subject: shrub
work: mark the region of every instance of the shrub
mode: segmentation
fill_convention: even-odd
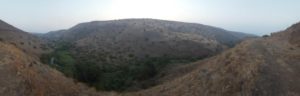
[[[76,73],[75,62],[76,62],[74,58],[70,52],[69,49],[71,47],[65,47],[69,45],[68,44],[64,45],[58,45],[59,47],[53,52],[49,54],[43,54],[40,59],[43,63],[50,64],[51,58],[54,58],[54,64],[49,65],[52,67],[53,67],[58,70],[65,74],[66,76],[70,77],[74,77],[77,72]]]
[[[129,58],[133,58],[134,56],[134,54],[128,54],[128,55]]]
[[[24,42],[20,42],[21,45],[24,45]]]
[[[100,75],[101,77],[101,68],[95,64],[93,63],[77,63],[75,66],[75,67],[77,71],[76,72],[76,76],[74,77],[80,81],[82,81],[88,83],[89,85],[93,85],[93,84],[98,82],[99,80]]]
[[[67,76],[69,77],[73,77],[75,72],[74,73],[75,69],[75,65],[74,67],[75,61],[69,52],[65,51],[59,51],[55,53],[55,58],[57,58],[57,62],[58,64],[56,65],[59,65],[59,69]]]
[[[268,35],[263,35],[262,37],[266,38],[267,37],[271,37]]]
[[[43,54],[40,59],[43,63],[50,64],[51,58],[55,58],[54,65],[50,65],[50,66],[55,68],[63,73],[67,76],[69,77],[73,77],[76,72],[75,71],[75,60],[68,51],[58,51],[54,52],[50,54]]]

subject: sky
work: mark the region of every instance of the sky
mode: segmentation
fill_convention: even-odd
[[[227,30],[262,35],[283,30],[291,25],[300,21],[300,0],[0,0],[0,19],[27,32],[34,32],[43,33],[56,30],[67,29],[79,23],[93,21],[99,21],[132,18],[147,18],[169,20],[198,23],[222,28]]]

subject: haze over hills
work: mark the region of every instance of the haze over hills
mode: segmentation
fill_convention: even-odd
[[[164,27],[164,23],[156,27],[150,27],[156,25],[146,25],[149,27],[144,27],[136,21],[134,25],[128,24],[126,28],[112,28],[104,29],[110,26],[122,26],[114,23],[110,23],[102,25],[103,22],[93,22],[80,24],[68,30],[60,32],[55,38],[48,35],[48,39],[54,38],[54,43],[52,42],[54,48],[49,57],[64,58],[62,61],[58,59],[52,64],[42,64],[39,59],[40,49],[32,50],[30,47],[17,44],[20,40],[29,41],[33,38],[41,43],[45,43],[43,40],[25,32],[18,30],[8,24],[1,22],[0,31],[1,40],[0,43],[0,77],[5,77],[0,79],[0,94],[4,96],[18,96],[22,95],[29,96],[203,96],[239,96],[243,95],[250,96],[296,96],[300,95],[300,70],[300,44],[299,40],[300,32],[300,23],[295,24],[284,31],[280,32],[274,33],[269,37],[248,39],[239,43],[231,49],[227,49],[231,44],[215,39],[222,36],[221,40],[228,38],[234,37],[231,32],[225,31],[226,35],[220,35],[216,36],[218,29],[212,30],[214,34],[204,35],[203,31],[182,31],[185,30],[206,30],[192,27],[182,28],[172,30]],[[143,51],[147,51],[153,48],[163,49],[165,45],[170,46],[160,52],[165,52],[169,48],[176,48],[175,52],[179,52],[175,56],[179,54],[193,54],[188,56],[196,56],[200,54],[185,53],[196,45],[194,51],[209,50],[214,56],[194,62],[191,64],[185,64],[181,61],[179,64],[169,65],[160,70],[164,73],[166,78],[153,78],[156,79],[163,79],[164,81],[142,90],[131,92],[119,92],[121,93],[111,92],[95,91],[74,80],[65,77],[69,71],[63,70],[53,66],[57,63],[61,66],[70,66],[62,63],[70,63],[72,55],[76,60],[80,60],[77,56],[88,57],[88,63],[79,62],[78,64],[87,64],[78,68],[87,68],[84,66],[99,65],[92,60],[98,56],[88,56],[92,54],[99,54],[98,49],[105,49],[105,53],[99,56],[109,54],[118,48],[114,45],[126,49],[127,46],[136,47],[134,50],[143,50],[138,48],[146,45],[138,45],[143,43],[148,44],[147,41],[153,41],[157,46],[151,45],[149,49],[144,48]],[[107,70],[105,70],[97,80],[106,80],[102,78],[110,78],[114,75],[119,75]],[[150,72],[147,68],[158,68],[154,66],[146,66],[146,69],[135,69],[135,67],[145,67],[139,66],[133,66],[135,70],[143,70],[137,73]],[[152,65],[170,63],[172,61],[162,63],[154,62],[146,63]],[[135,57],[139,56],[143,57],[142,52],[133,52]],[[81,73],[85,75],[97,74],[98,73],[88,73],[93,71],[85,71]],[[88,26],[95,25],[91,28],[87,27],[77,27],[84,25]],[[167,42],[160,45],[156,40]],[[108,82],[103,83],[114,84],[120,81],[112,81],[112,83]],[[116,79],[106,79],[109,80],[116,80],[121,79],[117,76]],[[113,65],[114,62],[110,62],[105,65]],[[157,21],[146,21],[150,24]],[[107,21],[110,22],[126,22],[122,21]],[[118,31],[124,29],[118,36]],[[180,22],[173,22],[175,26]],[[180,47],[179,46],[188,46],[189,48]],[[127,66],[132,64],[124,62]],[[102,86],[103,81],[97,86]],[[146,36],[149,40],[143,40]],[[231,43],[235,40],[227,40]],[[174,42],[177,46],[171,46]],[[205,44],[213,44],[207,47]],[[154,53],[156,57],[160,53]],[[106,67],[116,67],[114,66],[108,66],[102,65]],[[163,31],[152,31],[158,29]],[[87,32],[87,34],[82,34],[82,32]],[[123,46],[117,45],[125,43]],[[79,54],[74,52],[84,52]],[[131,36],[136,38],[127,38]],[[100,66],[91,66],[95,68]],[[31,51],[24,51],[24,49],[29,50]],[[142,28],[146,28],[145,32]],[[187,50],[185,51],[177,51],[179,50]],[[126,76],[128,74],[120,74]],[[136,41],[141,43],[134,43]],[[20,36],[25,38],[19,38]]]

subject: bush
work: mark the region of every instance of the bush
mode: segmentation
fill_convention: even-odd
[[[266,38],[267,37],[271,37],[268,35],[263,35],[262,37]]]
[[[129,74],[125,72],[127,71],[121,70],[119,71],[111,72],[107,73],[103,73],[100,80],[99,81],[96,86],[97,89],[105,90],[109,90],[110,92],[110,90],[121,91],[125,90],[132,85],[133,81],[132,77],[128,75]]]
[[[66,76],[70,77],[74,77],[77,72],[76,71],[75,66],[75,62],[76,62],[72,55],[69,51],[69,48],[71,47],[64,47],[67,45],[62,45],[53,52],[49,54],[43,54],[40,59],[43,63],[48,64],[52,67],[53,67],[58,70],[65,74]],[[51,59],[54,59],[54,64],[49,64],[51,63]]]
[[[73,77],[75,72],[74,73],[75,69],[75,65],[74,67],[75,61],[69,52],[65,51],[59,51],[57,52],[56,52],[54,56],[56,56],[53,58],[57,58],[57,62],[58,68],[59,69],[67,76],[69,77]]]
[[[52,67],[53,67],[58,70],[65,74],[65,75],[69,77],[73,77],[75,72],[75,65],[74,67],[75,61],[74,59],[68,51],[58,51],[50,54],[46,54],[42,55],[40,59],[41,59],[42,62],[48,64]],[[54,58],[54,64],[50,64],[51,62],[51,58]]]
[[[84,63],[80,64],[76,64],[75,67],[77,71],[76,72],[76,76],[74,77],[80,81],[88,83],[90,85],[92,85],[98,82],[99,80],[100,75],[101,77],[101,68],[95,64],[93,63],[89,63],[83,64]]]
[[[21,45],[24,45],[24,42],[20,42]]]

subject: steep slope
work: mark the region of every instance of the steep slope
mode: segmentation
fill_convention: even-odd
[[[7,42],[16,46],[21,49],[25,52],[34,56],[39,55],[44,52],[47,51],[49,51],[49,49],[44,41],[35,36],[32,35],[21,30],[10,25],[5,22],[0,20],[0,41],[5,42]]]
[[[65,78],[63,75],[56,71],[40,63],[32,57],[27,55],[13,45],[0,42],[0,77],[0,92],[1,96],[54,96],[58,96],[62,95],[67,96],[74,96],[80,93],[77,92],[80,91],[79,87],[75,86],[75,85],[72,80]]]
[[[42,43],[37,37],[36,37],[22,31],[0,20],[0,80],[0,92],[1,96],[54,96],[65,95],[74,96],[80,94],[75,92],[80,91],[80,87],[76,86],[71,79],[67,79],[60,73],[40,63],[37,55],[42,54],[40,53],[44,50],[40,49]]]
[[[300,26],[299,28],[300,24],[300,23],[298,24],[293,25],[290,29],[287,30],[292,32],[291,33],[290,41],[292,44],[296,44],[299,48],[300,46],[300,40],[299,35],[300,37],[300,31],[299,33],[300,29]]]
[[[3,32],[3,30],[10,31],[22,31],[18,29],[13,26],[12,26],[5,22],[1,20],[0,21],[0,28]]]
[[[296,46],[300,43],[298,42],[294,42],[296,37],[300,37],[299,23],[289,28],[285,31],[272,34],[272,37],[248,40],[238,45],[234,48],[214,57],[210,58],[204,62],[199,62],[197,68],[183,76],[163,84],[143,91],[132,93],[127,93],[128,96],[300,96],[300,70],[300,48]]]

